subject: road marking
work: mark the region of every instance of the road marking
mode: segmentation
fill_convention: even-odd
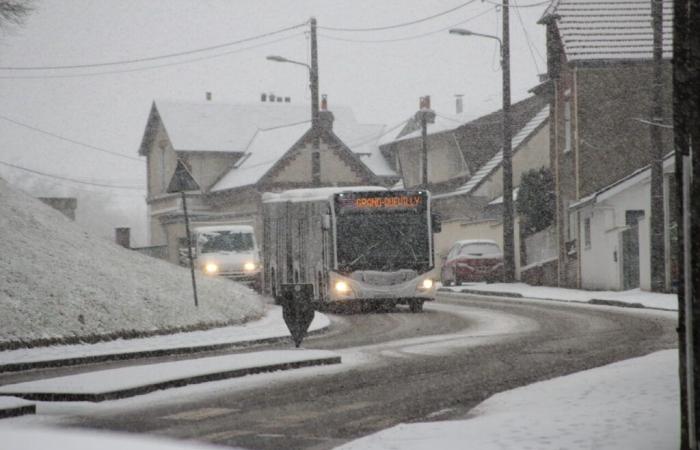
[[[219,416],[225,415],[230,413],[240,411],[236,409],[222,408],[202,408],[204,409],[186,411],[166,416],[163,418],[174,420],[180,420],[197,421]]]

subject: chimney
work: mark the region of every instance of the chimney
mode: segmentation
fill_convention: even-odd
[[[120,227],[115,229],[115,240],[117,244],[126,248],[130,248],[130,227]]]
[[[210,92],[206,92],[206,99],[207,101],[211,101],[212,99],[212,93]]]
[[[427,95],[423,97],[420,97],[419,106],[420,109],[430,109],[430,97],[431,96]]]
[[[319,126],[322,130],[326,130],[331,131],[333,126],[334,116],[332,112],[327,109],[327,95],[323,93],[322,97],[319,114]]]
[[[456,105],[456,114],[461,114],[463,111],[463,94],[457,94],[455,95]]]
[[[266,93],[262,93],[261,96],[261,102],[266,102],[267,100],[267,95]]]

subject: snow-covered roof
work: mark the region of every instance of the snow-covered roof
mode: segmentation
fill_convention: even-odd
[[[465,113],[455,115],[436,113],[434,123],[427,123],[427,135],[432,135],[446,131],[454,130],[455,129],[474,119],[473,114]],[[419,128],[399,137],[395,137],[392,139],[383,139],[381,145],[392,142],[398,142],[421,137],[422,135],[422,130],[419,126]]]
[[[267,164],[268,170],[310,127],[310,105],[278,103],[231,104],[212,102],[199,102],[156,100],[154,104],[173,147],[177,151],[206,151],[244,153],[240,164],[215,185],[215,190],[244,186],[255,182],[266,172],[258,167]],[[388,164],[379,149],[379,141],[385,125],[358,123],[350,107],[339,105],[332,109],[334,118],[333,131],[376,176],[397,176]]]
[[[498,205],[503,203],[503,195],[501,195],[488,203],[489,206]],[[512,198],[514,202],[517,201],[519,191],[519,187],[517,187],[513,189],[512,194]]]
[[[162,100],[156,100],[154,103],[174,149],[178,151],[203,151],[244,152],[257,130],[310,120],[310,109],[309,105],[278,103],[232,104],[213,102],[201,102]]]
[[[628,60],[651,59],[653,40],[651,9],[651,0],[553,0],[552,4],[547,8],[540,22],[555,20],[568,61],[583,60]],[[663,38],[663,58],[670,58],[672,53],[672,23],[673,1],[663,1],[663,18],[662,22]]]
[[[452,192],[436,195],[433,198],[437,199],[457,195],[471,194],[482,182],[488,176],[501,165],[503,157],[502,148],[472,176],[467,183]],[[511,147],[515,151],[519,146],[522,143],[548,119],[549,115],[549,106],[546,106],[539,112],[513,137]]]
[[[258,130],[237,165],[232,169],[209,190],[215,192],[249,185],[257,183],[262,177],[310,128],[309,121],[296,124],[265,130]]]
[[[324,200],[337,193],[348,192],[360,192],[383,191],[387,191],[387,188],[380,186],[342,186],[339,187],[305,188],[289,190],[277,193],[267,192],[262,195],[262,201],[266,203],[292,201],[290,202],[300,202]]]
[[[397,176],[396,172],[391,168],[379,149],[381,139],[386,126],[379,124],[360,124],[356,122],[344,121],[335,120],[333,126],[333,131],[345,144],[354,153],[359,156],[361,161],[377,176]]]

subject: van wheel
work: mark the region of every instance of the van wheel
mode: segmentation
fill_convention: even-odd
[[[414,313],[418,313],[423,311],[423,305],[424,301],[423,300],[419,300],[415,299],[417,300],[410,300],[409,303],[409,307],[411,312]]]

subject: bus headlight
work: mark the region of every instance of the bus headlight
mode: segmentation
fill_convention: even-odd
[[[344,281],[337,281],[335,284],[335,290],[340,294],[345,294],[349,293],[350,289],[349,285]]]
[[[218,265],[215,263],[210,262],[205,265],[205,272],[208,274],[214,274],[218,273],[219,269]]]
[[[427,279],[422,280],[420,287],[424,290],[431,290],[434,284],[433,280],[429,278],[425,278]]]
[[[252,262],[246,262],[244,265],[244,270],[247,272],[251,272],[255,270],[256,268],[256,264]]]

